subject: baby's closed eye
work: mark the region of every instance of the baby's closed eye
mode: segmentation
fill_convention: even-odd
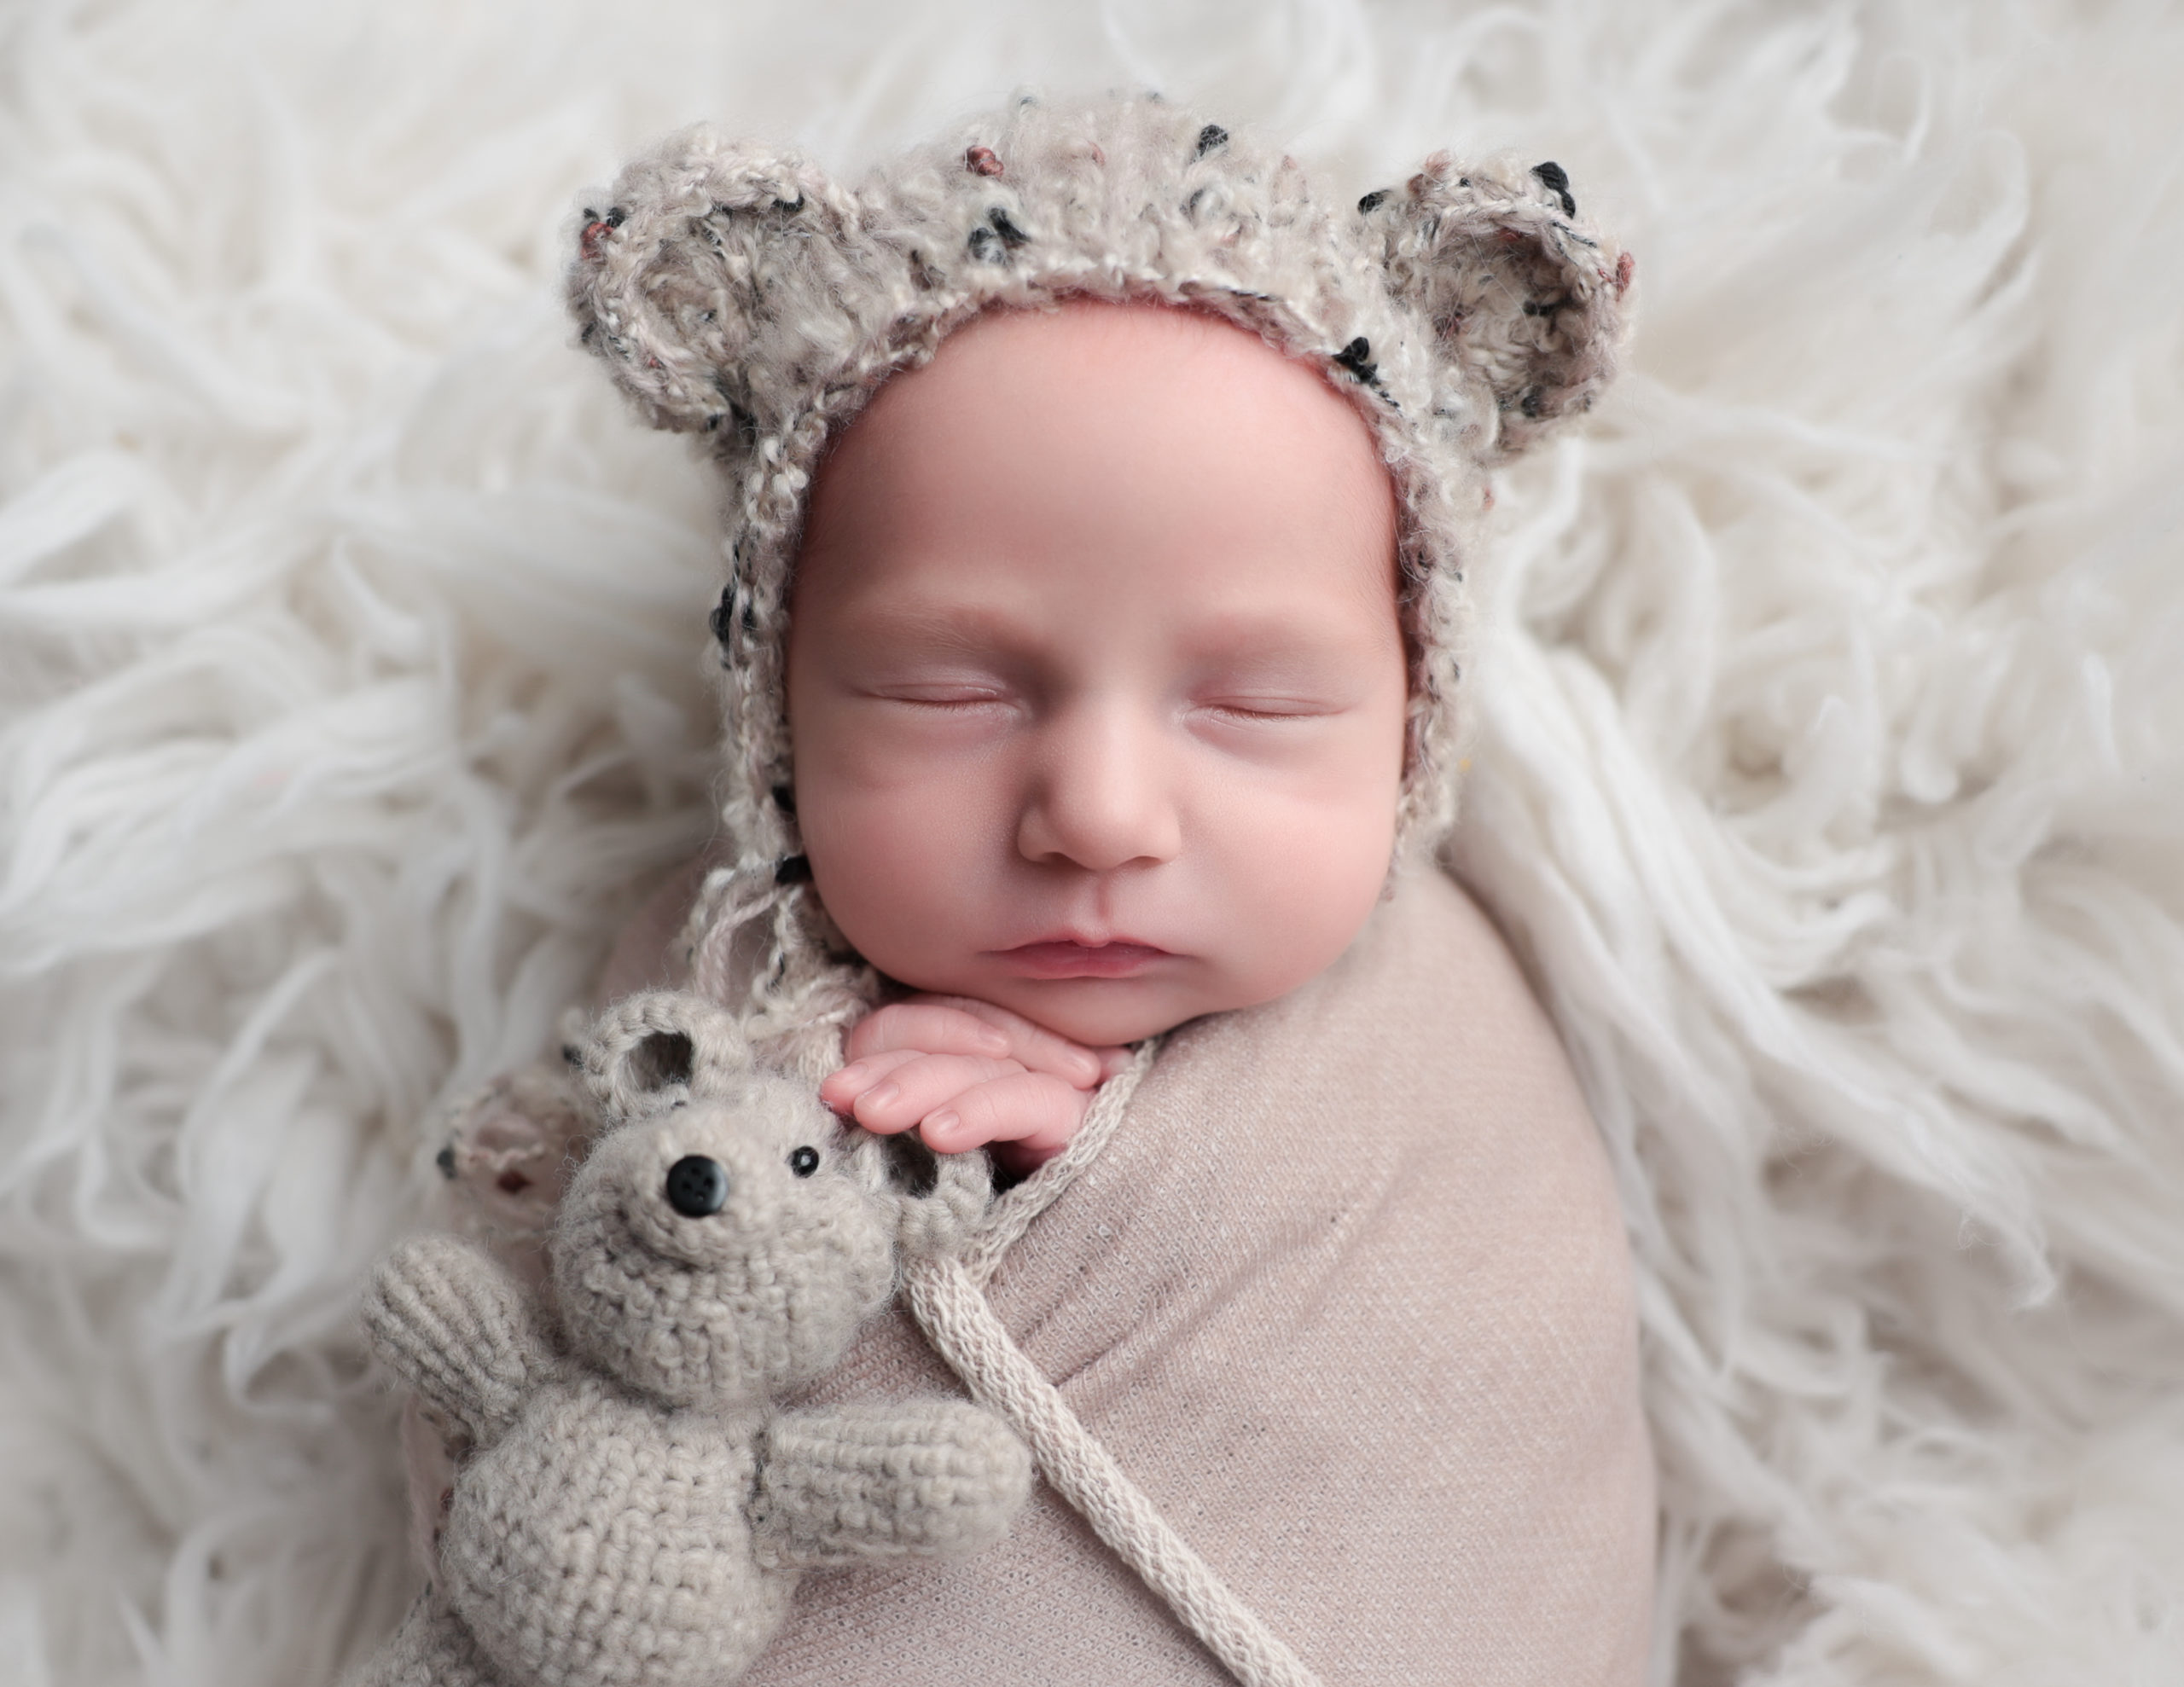
[[[940,716],[999,714],[1014,711],[1020,701],[1012,688],[996,681],[964,678],[938,678],[875,682],[861,689],[867,701],[884,705],[893,705],[907,712],[924,711]]]
[[[1241,695],[1201,697],[1192,700],[1194,712],[1214,719],[1259,722],[1302,722],[1321,719],[1345,713],[1350,705],[1339,699],[1317,696],[1272,695]]]

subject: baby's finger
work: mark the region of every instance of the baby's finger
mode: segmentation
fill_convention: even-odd
[[[909,1050],[919,1052],[1007,1058],[1010,1052],[1010,1040],[996,1028],[960,1008],[953,1000],[921,999],[879,1008],[853,1026],[845,1041],[845,1052],[852,1064],[879,1054]]]
[[[906,1128],[972,1087],[1023,1070],[1014,1063],[968,1055],[919,1055],[891,1072],[857,1097],[853,1105],[853,1116],[868,1129],[887,1133]]]
[[[943,1005],[986,1025],[1005,1039],[1004,1053],[1030,1070],[1048,1073],[1082,1089],[1094,1087],[1108,1074],[1105,1057],[1118,1054],[1126,1064],[1128,1051],[1090,1048],[1069,1041],[1007,1009],[971,998],[921,996],[915,1000],[918,1005]]]
[[[1008,1142],[1022,1145],[1034,1164],[1060,1150],[1074,1135],[1089,1108],[1089,1093],[1050,1074],[1019,1070],[965,1089],[921,1120],[921,1139],[936,1152],[954,1154],[989,1143]]]
[[[822,1081],[819,1089],[820,1099],[836,1112],[846,1112],[859,1097],[898,1069],[921,1057],[919,1050],[901,1050],[870,1056],[848,1064]]]

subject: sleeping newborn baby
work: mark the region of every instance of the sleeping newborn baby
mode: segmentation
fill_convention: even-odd
[[[706,435],[730,484],[730,577],[716,617],[728,737],[724,849],[672,883],[617,947],[601,993],[668,983],[723,999],[859,1125],[994,1158],[1036,1188],[1136,1045],[1159,1039],[1113,1133],[1003,1259],[989,1290],[1000,1322],[1165,1517],[1321,1682],[1637,1683],[1645,1674],[1654,1524],[1628,1258],[1602,1154],[1558,1043],[1497,935],[1432,856],[1454,812],[1465,561],[1489,467],[1586,403],[1606,378],[1630,267],[1583,225],[1560,169],[1462,171],[1443,159],[1339,216],[1316,204],[1295,165],[1157,100],[1051,108],[1025,101],[844,188],[797,157],[694,130],[631,167],[584,227],[571,287],[583,334],[654,422]],[[1052,1490],[1039,1489],[1008,1541],[978,1560],[811,1577],[752,1683],[1220,1682],[1222,1665]],[[504,1080],[462,1120],[441,1164],[518,1253],[584,1124],[548,1072]],[[961,1391],[899,1310],[877,1319],[813,1402]],[[419,1426],[412,1460],[429,1517],[435,1452]]]
[[[789,624],[787,682],[797,819],[822,901],[858,953],[889,977],[963,1004],[884,1006],[850,1033],[853,1064],[828,1080],[822,1094],[874,1132],[915,1127],[940,1152],[996,1143],[1004,1164],[1026,1170],[1065,1145],[1118,1048],[1202,1015],[1267,1002],[1322,971],[1350,943],[1380,897],[1392,859],[1409,695],[1391,486],[1358,414],[1318,374],[1225,322],[1166,306],[1074,303],[983,316],[879,394],[821,471],[799,559]]]

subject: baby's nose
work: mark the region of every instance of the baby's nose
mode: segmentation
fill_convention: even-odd
[[[1020,854],[1031,861],[1066,861],[1089,871],[1105,872],[1135,863],[1155,864],[1174,859],[1181,851],[1182,835],[1172,762],[1158,723],[1121,701],[1087,702],[1059,712],[1044,728],[1019,819],[1017,843]]]

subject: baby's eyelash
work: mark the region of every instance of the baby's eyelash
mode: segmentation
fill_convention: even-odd
[[[1321,718],[1335,711],[1329,704],[1303,699],[1239,699],[1223,702],[1207,702],[1199,705],[1205,711],[1222,717],[1253,721],[1298,721]]]
[[[918,707],[950,709],[990,705],[1007,701],[1007,694],[999,689],[981,687],[938,687],[928,690],[912,688],[890,689],[873,693],[880,699]]]

